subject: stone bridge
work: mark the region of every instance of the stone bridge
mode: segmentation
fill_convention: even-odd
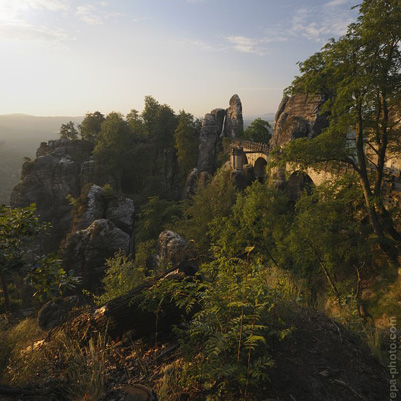
[[[231,168],[238,171],[243,170],[244,165],[249,164],[253,166],[256,178],[262,182],[266,174],[266,168],[271,148],[268,144],[242,140],[233,140],[231,143],[231,153],[230,160]],[[309,167],[305,172],[293,166],[288,166],[285,170],[292,171],[291,175],[287,177],[284,170],[277,173],[277,181],[285,186],[290,199],[295,201],[298,197],[301,190],[309,190],[314,186],[318,186],[334,177],[347,173],[347,168],[342,167],[335,171],[322,169],[318,170]],[[392,205],[401,203],[401,170],[393,166],[385,168],[385,176],[384,189],[386,201]]]
[[[251,164],[254,168],[255,174],[257,178],[261,180],[264,178],[266,171],[266,166],[268,161],[269,155],[271,149],[268,144],[254,142],[243,140],[234,140],[231,144],[231,155],[230,159],[231,167],[235,170],[243,170],[243,166],[247,164]]]

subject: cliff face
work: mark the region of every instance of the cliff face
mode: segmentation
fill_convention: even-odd
[[[282,99],[275,117],[274,129],[271,141],[271,146],[280,146],[293,139],[304,137],[311,139],[320,134],[324,128],[328,127],[327,115],[320,113],[321,108],[326,99],[323,95],[297,94],[291,97],[286,96]]]
[[[217,163],[216,159],[218,154],[222,149],[222,140],[224,137],[231,138],[235,138],[239,136],[243,133],[244,127],[242,112],[242,104],[238,95],[233,95],[230,100],[228,109],[217,108],[206,114],[203,120],[202,125],[199,142],[199,153],[197,165],[198,172],[205,172],[212,174],[216,171]]]
[[[40,144],[35,160],[25,162],[20,183],[14,188],[11,198],[11,205],[15,207],[25,207],[34,202],[37,206],[37,211],[41,221],[51,223],[51,228],[49,233],[40,238],[40,251],[45,253],[59,250],[60,244],[64,268],[68,270],[73,269],[77,275],[82,276],[82,287],[92,289],[98,287],[103,276],[106,258],[112,257],[120,249],[129,254],[132,250],[132,243],[134,216],[133,200],[115,195],[112,190],[105,190],[95,185],[88,185],[94,178],[94,162],[92,158],[93,145],[86,141],[55,140]],[[72,196],[77,204],[77,211],[67,199],[68,194]]]
[[[24,162],[21,181],[13,190],[10,203],[14,207],[26,207],[35,202],[41,221],[52,223],[51,233],[42,241],[43,251],[53,251],[57,249],[60,242],[70,228],[72,207],[66,198],[69,194],[78,198],[82,187],[90,176],[90,158],[94,146],[89,142],[83,141],[54,140],[47,143],[42,143],[37,151],[37,158],[33,161]]]

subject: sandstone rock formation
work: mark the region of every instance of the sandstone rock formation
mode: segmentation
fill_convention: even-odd
[[[197,167],[199,172],[205,171],[210,174],[214,174],[217,167],[217,156],[222,150],[222,138],[226,137],[232,139],[237,137],[242,134],[244,125],[243,121],[241,100],[238,95],[233,95],[230,100],[230,105],[228,109],[217,108],[205,115],[202,124],[199,141],[199,153]]]
[[[293,139],[304,137],[313,138],[320,134],[324,128],[328,127],[327,115],[320,113],[321,107],[326,100],[324,95],[297,94],[291,97],[284,96],[279,106],[275,119],[273,135],[271,141],[271,146],[280,146]]]
[[[226,112],[226,117],[224,131],[224,136],[231,138],[236,138],[241,136],[244,130],[244,125],[242,111],[242,104],[239,96],[236,94],[231,97],[229,104],[230,105]]]
[[[222,131],[222,126],[221,115],[226,112],[221,109],[215,109],[210,113],[205,115],[202,124],[199,140],[199,154],[197,164],[198,171],[206,171],[211,174],[215,173],[216,165],[216,158],[218,153],[221,148],[221,142],[220,135]]]
[[[84,164],[89,161],[93,147],[92,143],[85,141],[54,140],[41,144],[37,152],[37,158],[33,161],[25,162],[20,183],[13,190],[10,204],[14,207],[26,207],[35,202],[41,221],[51,223],[52,227],[51,231],[42,244],[44,251],[53,251],[57,249],[61,240],[69,230],[71,219],[72,207],[66,198],[69,194],[75,197],[79,196],[81,188],[86,183],[82,180],[81,173]]]

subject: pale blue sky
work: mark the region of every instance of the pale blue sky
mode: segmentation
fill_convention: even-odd
[[[298,72],[297,63],[319,50],[328,39],[343,34],[348,24],[356,19],[356,11],[350,9],[358,0],[124,0],[88,1],[66,0],[0,0],[0,114],[19,113],[38,115],[83,115],[89,111],[119,111],[125,114],[132,108],[142,111],[144,95],[152,95],[161,103],[167,103],[176,111],[183,109],[199,117],[216,107],[226,107],[231,94],[238,93],[242,101],[245,115],[258,115],[276,111],[284,90]]]

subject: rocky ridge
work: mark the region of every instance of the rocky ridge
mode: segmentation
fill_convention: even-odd
[[[52,227],[49,234],[43,240],[41,245],[44,251],[53,251],[57,250],[60,242],[68,231],[70,227],[73,206],[68,202],[67,195],[78,197],[90,174],[90,160],[94,144],[86,141],[70,141],[60,139],[42,143],[37,151],[35,160],[25,162],[22,169],[22,174],[20,182],[13,190],[10,203],[12,207],[26,207],[33,203],[37,204],[37,211],[41,221],[51,223]]]

